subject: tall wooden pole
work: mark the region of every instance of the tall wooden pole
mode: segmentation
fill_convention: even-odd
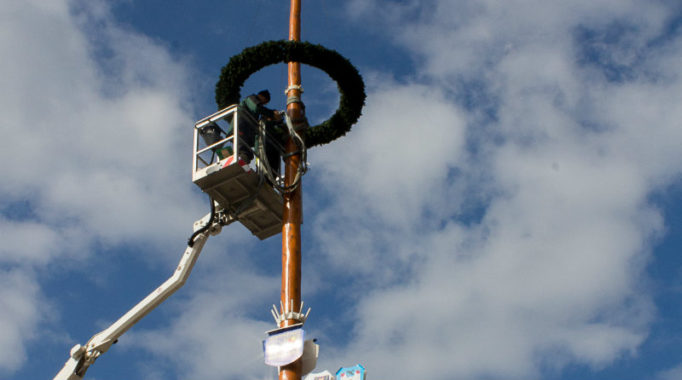
[[[300,313],[301,297],[301,235],[302,209],[301,186],[300,181],[298,187],[290,193],[284,194],[282,237],[282,271],[281,300],[283,307],[282,313],[293,312]],[[294,62],[288,64],[287,113],[292,120],[299,120],[303,115],[303,109],[300,103],[289,101],[293,99],[300,99],[301,95],[300,87],[301,83],[300,63]],[[289,186],[293,183],[300,164],[301,154],[291,155],[299,149],[293,139],[289,138],[286,144],[286,157],[284,161],[285,171],[285,186]],[[300,41],[301,7],[301,0],[291,0],[289,40]],[[288,365],[280,367],[279,380],[301,380],[301,361],[300,359]],[[280,327],[288,326],[297,323],[296,319],[282,320]]]

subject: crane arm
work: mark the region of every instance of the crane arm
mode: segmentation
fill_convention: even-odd
[[[183,286],[190,274],[209,235],[214,235],[220,232],[222,226],[230,223],[232,219],[221,213],[215,221],[208,215],[195,223],[195,231],[204,230],[195,235],[182,256],[176,269],[171,277],[106,329],[94,335],[84,346],[77,344],[71,350],[69,358],[60,372],[52,380],[82,380],[87,369],[98,357],[109,349],[116,342],[118,338],[176,291]]]

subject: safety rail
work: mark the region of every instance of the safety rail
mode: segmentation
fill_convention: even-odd
[[[195,123],[194,133],[193,168],[193,180],[197,180],[197,175],[206,174],[201,172],[211,166],[226,161],[230,163],[238,163],[240,158],[249,163],[253,157],[258,159],[256,166],[257,170],[262,171],[270,168],[273,177],[279,176],[280,163],[279,158],[284,154],[284,147],[267,131],[263,129],[264,125],[255,120],[250,113],[242,110],[237,104],[230,106],[202,119]],[[258,142],[266,140],[264,149],[259,151]]]
[[[244,127],[246,123],[240,123],[242,118],[252,125],[257,125],[257,121],[246,112],[239,112],[238,105],[232,105],[200,120],[195,123],[194,134],[193,169],[193,179],[196,179],[196,172],[228,157],[219,155],[218,150],[226,150],[230,152],[233,157],[233,161],[237,162],[239,153],[239,149],[234,149],[235,146],[240,146],[251,149],[241,142],[239,136],[240,127]],[[213,136],[207,136],[205,132],[214,130]]]

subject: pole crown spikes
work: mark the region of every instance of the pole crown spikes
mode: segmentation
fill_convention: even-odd
[[[285,311],[282,303],[280,300],[280,309],[279,309],[273,304],[271,312],[272,315],[278,325],[281,325],[282,322],[286,320],[294,320],[300,323],[305,323],[306,320],[311,310],[310,306],[306,313],[302,313],[304,306],[304,302],[302,301],[299,308],[300,312],[293,311],[294,307],[292,299],[291,301],[289,311]],[[281,315],[279,310],[282,310]]]

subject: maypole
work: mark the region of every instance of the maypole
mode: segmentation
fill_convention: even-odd
[[[344,57],[337,52],[316,44],[301,41],[301,0],[290,0],[290,23],[288,40],[268,41],[246,48],[240,53],[231,57],[227,65],[222,68],[220,78],[216,86],[216,101],[220,110],[215,116],[207,119],[206,123],[223,118],[228,118],[241,99],[241,87],[252,74],[267,66],[280,63],[288,63],[287,105],[285,123],[271,126],[275,136],[267,136],[285,145],[281,154],[284,165],[284,177],[273,176],[269,168],[261,168],[254,172],[267,175],[269,184],[263,191],[255,189],[253,194],[246,199],[252,202],[258,197],[258,204],[250,209],[239,206],[234,216],[260,238],[264,239],[282,231],[282,269],[280,305],[271,310],[279,328],[268,332],[269,337],[264,342],[265,360],[266,364],[279,367],[279,380],[299,380],[302,375],[312,370],[317,356],[317,345],[311,340],[304,340],[303,326],[309,313],[302,313],[303,305],[301,298],[301,269],[302,177],[306,170],[306,155],[307,149],[329,143],[345,135],[358,120],[365,101],[364,83],[357,69]],[[302,94],[300,64],[306,64],[321,70],[337,83],[339,92],[339,105],[335,113],[318,125],[309,126],[301,98]],[[265,205],[260,194],[272,191],[274,186],[282,202],[276,208],[272,202]],[[254,209],[268,217],[254,218],[254,224],[246,220]],[[259,134],[265,137],[267,124],[261,121]],[[261,149],[257,154],[260,162],[269,162]],[[229,202],[229,194],[217,194],[218,198],[228,199],[227,206],[234,206],[233,202]],[[223,144],[222,140],[214,142],[202,151]],[[226,161],[221,172],[234,166]],[[237,162],[237,148],[232,159]],[[280,217],[277,224],[268,223]],[[255,184],[268,184],[263,179]],[[261,221],[269,222],[261,228]],[[235,141],[231,146],[240,146]],[[240,175],[244,171],[234,170]]]
[[[301,182],[290,192],[283,194],[282,257],[281,304],[283,309],[280,314],[287,317],[301,312],[301,229],[302,211]],[[301,93],[301,75],[299,62],[288,62],[287,114],[292,121],[299,121],[304,117],[302,105],[300,101]],[[286,140],[284,165],[285,169],[285,187],[293,186],[301,163],[301,153],[292,135]],[[301,0],[291,0],[289,35],[289,41],[301,41]],[[280,368],[279,375],[280,380],[300,380],[302,373],[301,358]],[[297,320],[283,318],[280,323],[280,327],[285,327],[295,324]]]

